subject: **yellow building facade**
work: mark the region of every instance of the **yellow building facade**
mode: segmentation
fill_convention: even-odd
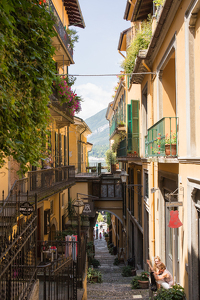
[[[200,5],[199,1],[163,1],[163,5],[156,7],[152,1],[127,1],[124,15],[124,19],[131,22],[131,28],[122,32],[119,41],[118,50],[125,56],[130,44],[130,39],[134,40],[135,27],[140,28],[138,24],[147,19],[150,13],[152,17],[152,37],[149,45],[146,50],[141,49],[137,56],[132,74],[126,76],[126,136],[125,141],[120,141],[117,153],[118,160],[129,175],[126,187],[126,217],[123,221],[128,234],[128,258],[135,257],[136,267],[147,270],[146,258],[152,261],[155,256],[159,256],[174,277],[174,281],[184,287],[188,299],[200,299],[200,270],[199,263],[200,243],[199,226],[200,222],[199,207],[200,180],[198,127],[199,123],[198,113],[199,109],[198,92],[199,39]],[[173,210],[178,212],[178,219],[180,227],[173,229],[169,227]]]

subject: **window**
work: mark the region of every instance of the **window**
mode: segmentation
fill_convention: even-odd
[[[50,214],[51,216],[54,212],[53,211],[53,201],[54,200],[50,201]]]
[[[149,192],[148,188],[149,190],[148,174],[146,171],[144,174],[144,197],[146,201],[149,197]]]
[[[62,206],[66,205],[65,204],[65,194],[62,194]]]

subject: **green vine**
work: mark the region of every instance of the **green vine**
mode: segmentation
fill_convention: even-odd
[[[152,33],[152,21],[149,17],[149,20],[145,21],[143,21],[141,25],[141,29],[142,30],[138,29],[134,38],[130,46],[127,51],[127,55],[125,59],[122,63],[121,67],[125,70],[126,73],[132,73],[135,65],[135,61],[140,50],[142,50],[147,49],[151,39]]]
[[[46,139],[48,135],[49,115],[49,111],[47,105],[49,101],[49,96],[52,92],[51,88],[53,80],[55,76],[55,63],[52,58],[54,53],[51,39],[55,34],[53,29],[54,19],[47,7],[45,1],[33,0],[5,0],[0,2],[0,71],[0,167],[4,164],[5,158],[11,155],[20,165],[22,174],[28,170],[27,164],[38,165],[38,161],[44,156],[46,144]]]

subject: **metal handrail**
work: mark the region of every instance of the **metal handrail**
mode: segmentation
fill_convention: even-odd
[[[56,19],[56,21],[54,25],[55,28],[57,33],[58,33],[62,41],[71,57],[73,60],[73,50],[70,45],[70,39],[64,26],[56,9],[52,1],[51,0],[47,0],[47,2],[49,6],[49,11],[50,9],[53,13]]]

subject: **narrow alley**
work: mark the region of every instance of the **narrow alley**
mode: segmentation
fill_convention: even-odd
[[[96,284],[88,283],[87,291],[88,300],[100,300],[105,299],[114,300],[120,300],[124,299],[128,300],[137,299],[145,299],[145,300],[149,299],[148,295],[150,290],[140,289],[135,290],[131,289],[131,281],[133,277],[124,277],[121,275],[124,264],[121,264],[117,266],[113,265],[114,260],[116,256],[110,254],[107,247],[107,244],[104,238],[94,241],[95,247],[95,258],[99,260],[101,264],[98,269],[102,272],[102,277],[103,283],[94,283]]]

